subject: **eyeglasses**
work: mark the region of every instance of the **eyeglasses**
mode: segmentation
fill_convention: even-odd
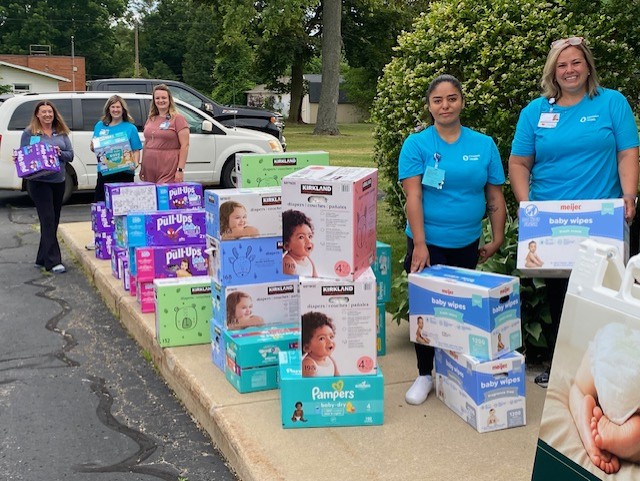
[[[560,48],[571,45],[572,46],[576,46],[581,44],[585,41],[583,37],[574,37],[576,36],[557,40],[551,43],[551,48],[555,49]]]

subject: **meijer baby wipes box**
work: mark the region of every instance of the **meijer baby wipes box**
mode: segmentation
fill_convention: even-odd
[[[436,349],[435,362],[435,383],[437,397],[476,430],[481,433],[526,425],[525,366],[524,358],[519,352],[512,352],[492,361],[481,361],[468,355],[440,349]]]
[[[625,220],[623,199],[605,199],[603,200],[534,201],[521,202],[519,212],[519,227],[517,259],[517,267],[525,276],[556,277],[569,277],[581,242],[588,238],[598,242],[616,247],[626,263],[629,256],[628,236],[629,230]]]
[[[408,276],[409,289],[410,341],[465,353],[484,360],[493,359],[518,348],[522,345],[519,279],[515,277],[440,265],[436,265]]]

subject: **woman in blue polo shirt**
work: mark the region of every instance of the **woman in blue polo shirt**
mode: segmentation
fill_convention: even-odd
[[[624,198],[625,216],[628,222],[635,217],[638,182],[638,131],[630,105],[620,92],[600,87],[593,54],[582,37],[571,37],[553,42],[544,67],[541,83],[542,96],[534,100],[522,110],[516,129],[509,161],[509,176],[516,201],[541,200],[574,200]],[[547,293],[552,324],[543,324],[543,331],[552,356],[569,279],[546,279]],[[539,385],[546,387],[550,373],[548,369],[535,379]]]
[[[413,273],[435,264],[441,264],[472,269],[498,251],[504,240],[506,206],[501,187],[505,180],[504,172],[498,150],[492,138],[461,125],[460,114],[465,104],[460,81],[451,75],[440,75],[432,81],[427,90],[427,103],[434,125],[408,137],[403,144],[399,159],[399,177],[406,195],[407,234],[407,252],[404,264],[405,271]],[[434,350],[432,346],[415,343],[415,348],[419,375],[404,397],[408,404],[418,405],[425,401],[433,385],[431,374],[433,368]],[[480,247],[481,225],[485,212],[490,217],[493,238],[491,242]]]

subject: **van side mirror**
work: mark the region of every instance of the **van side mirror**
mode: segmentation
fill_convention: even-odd
[[[202,123],[202,127],[201,128],[202,132],[204,132],[211,133],[213,130],[213,126],[212,122],[208,120],[204,120]]]

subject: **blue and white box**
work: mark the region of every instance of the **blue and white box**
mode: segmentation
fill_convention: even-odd
[[[158,210],[166,210],[203,208],[203,189],[202,184],[195,182],[182,182],[180,183],[162,184],[156,186]]]
[[[222,326],[216,324],[215,319],[212,318],[210,322],[211,350],[212,363],[224,373],[225,372],[226,352],[225,338],[223,334],[224,330]]]
[[[437,265],[408,275],[410,336],[410,341],[468,354],[482,360],[494,359],[522,345],[520,293],[519,279],[515,277],[441,265]]]
[[[376,256],[375,260],[371,266],[375,275],[377,282],[377,303],[385,303],[391,301],[391,276],[392,272],[391,267],[391,245],[378,241],[376,241]]]
[[[512,352],[492,361],[481,361],[468,355],[440,349],[436,349],[435,360],[435,383],[437,397],[476,430],[481,433],[526,425],[525,372],[525,359],[519,352]]]
[[[588,238],[600,243],[615,246],[626,264],[629,256],[629,229],[625,219],[624,199],[604,199],[600,200],[534,201],[521,202],[519,212],[517,267],[524,276],[537,277],[569,277],[581,242]]]
[[[279,382],[281,405],[282,428],[338,427],[345,426],[363,426],[382,425],[384,418],[384,379],[380,370],[373,376],[311,377],[301,377],[301,360],[299,351],[282,351],[279,355]]]

